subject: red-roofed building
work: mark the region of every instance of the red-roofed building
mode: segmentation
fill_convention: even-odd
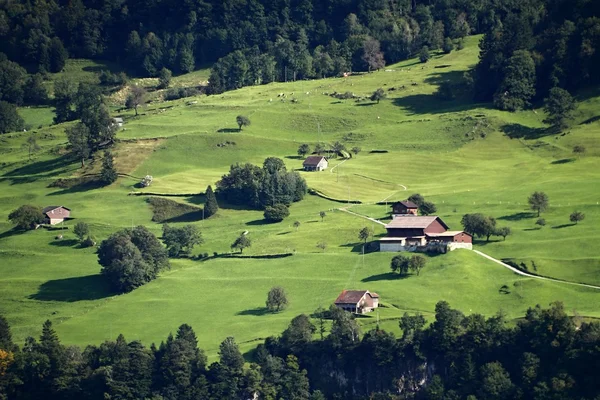
[[[367,290],[343,290],[334,303],[337,307],[349,312],[361,314],[373,311],[374,309],[378,308],[379,296],[377,293],[372,293]]]

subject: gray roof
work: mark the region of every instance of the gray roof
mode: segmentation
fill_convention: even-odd
[[[323,160],[327,161],[325,160],[327,159],[323,156],[308,156],[303,163],[304,166],[316,166]]]
[[[439,217],[435,216],[398,216],[385,226],[387,230],[387,228],[411,228],[422,229],[426,228],[431,225],[434,221],[438,220],[447,230],[448,227]]]

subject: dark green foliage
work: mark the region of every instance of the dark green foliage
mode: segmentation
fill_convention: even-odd
[[[504,78],[497,90],[494,96],[494,104],[500,109],[512,111],[521,110],[530,104],[529,101],[535,96],[535,85],[536,81],[535,68],[535,64],[529,51],[518,50],[507,60],[505,69],[503,70]]]
[[[33,132],[28,135],[26,142],[21,146],[25,148],[26,148],[28,152],[29,160],[33,159],[32,158],[32,155],[41,150],[41,148],[38,144],[37,141],[36,134],[37,133]]]
[[[68,58],[68,53],[60,39],[57,37],[53,37],[50,43],[49,52],[49,72],[57,73],[62,71],[65,65]]]
[[[419,204],[419,208],[418,210],[421,215],[425,215],[425,216],[434,214],[438,211],[434,203],[427,201],[423,201]]]
[[[127,76],[124,72],[116,73],[112,73],[107,70],[102,70],[99,75],[100,84],[103,85],[122,87],[126,85],[128,80]]]
[[[379,105],[380,100],[385,99],[386,97],[386,95],[382,88],[379,88],[371,95],[370,100],[372,101],[376,101]]]
[[[568,91],[557,87],[555,87],[550,90],[549,95],[544,101],[544,109],[548,117],[543,121],[558,130],[562,130],[568,127],[568,120],[572,118],[573,112],[576,108],[576,105],[574,100]]]
[[[0,53],[0,101],[7,102],[17,105],[22,104],[25,94],[24,92],[27,81],[27,74],[26,70],[16,63],[2,58],[2,53]]]
[[[185,219],[190,221],[195,220],[200,220],[202,217],[202,211],[200,208],[161,197],[151,197],[146,200],[152,207],[153,214],[152,221],[161,223],[179,219]]]
[[[543,192],[539,192],[535,191],[528,199],[528,201],[530,208],[537,212],[537,216],[539,217],[541,212],[545,211],[549,205],[549,199],[547,195]]]
[[[585,154],[586,150],[585,146],[581,145],[577,145],[573,146],[573,153],[579,156]]]
[[[240,131],[241,131],[243,126],[250,126],[251,124],[251,122],[249,118],[245,116],[241,115],[238,115],[236,118],[236,122],[238,126]]]
[[[421,63],[425,63],[428,62],[431,57],[429,49],[427,46],[423,46],[420,51],[419,54],[419,59]]]
[[[0,101],[0,133],[5,133],[22,130],[24,125],[24,121],[18,113],[17,109],[14,105],[4,101]]]
[[[246,234],[242,234],[232,243],[231,248],[232,249],[238,249],[242,254],[244,249],[250,247],[251,245],[251,241],[247,236]]]
[[[158,78],[159,80],[157,88],[160,89],[165,89],[169,87],[171,83],[172,76],[172,72],[168,69],[163,67],[160,71]]]
[[[355,155],[353,156],[357,156],[359,152],[360,153],[362,149],[360,147],[356,146],[352,147],[351,152]]]
[[[572,212],[569,217],[570,221],[576,223],[574,224],[578,224],[578,222],[583,221],[585,218],[585,214],[581,212],[577,211]]]
[[[87,223],[83,222],[78,222],[75,226],[73,231],[75,235],[79,238],[80,242],[83,242],[84,238],[89,235],[90,229],[89,231],[89,226]]]
[[[180,87],[176,88],[168,89],[163,96],[165,100],[175,100],[188,97],[196,96],[200,94],[200,92],[198,89],[190,87]]]
[[[407,198],[409,199],[408,200],[419,206],[425,201],[423,196],[417,193],[416,193]]]
[[[268,293],[266,304],[267,309],[272,312],[278,312],[287,308],[288,304],[288,300],[287,295],[283,287],[277,286],[276,287],[272,287]]]
[[[40,224],[43,222],[44,218],[40,208],[30,205],[22,205],[17,209],[13,211],[9,214],[8,219],[11,223],[15,225],[17,229],[26,230],[35,228],[36,224]]]
[[[75,118],[73,110],[73,106],[77,89],[74,83],[67,78],[62,78],[54,81],[54,95],[55,113],[54,122],[59,123],[71,120]]]
[[[89,156],[91,152],[89,144],[90,130],[85,124],[81,123],[77,123],[76,125],[70,127],[65,130],[66,135],[69,142],[70,148],[74,156],[81,160],[81,167],[83,168],[85,165],[85,161]]]
[[[442,49],[445,54],[450,54],[454,49],[454,44],[451,38],[447,37],[444,39],[444,43]]]
[[[495,233],[498,236],[502,236],[504,240],[505,240],[507,236],[509,236],[512,232],[510,227],[501,227],[497,229]]]
[[[206,198],[204,206],[204,218],[209,218],[217,213],[219,208],[216,197],[211,186],[209,185],[206,190]]]
[[[496,222],[495,218],[478,213],[473,214],[466,214],[462,217],[461,222],[463,226],[465,232],[478,237],[485,237],[488,242],[490,237],[496,233]]]
[[[21,351],[13,344],[7,320],[0,316],[0,349],[14,352],[15,361],[0,379],[1,394],[16,399],[48,398],[195,399],[251,398],[253,393],[264,398],[304,400],[338,399],[341,392],[349,399],[393,399],[399,381],[408,377],[413,387],[411,397],[427,399],[594,399],[600,390],[600,384],[590,368],[596,365],[600,352],[599,323],[581,322],[567,315],[562,303],[552,303],[549,308],[532,307],[515,323],[507,323],[500,314],[489,318],[476,314],[466,316],[442,300],[436,304],[433,322],[426,328],[424,316],[404,314],[398,323],[403,335],[399,339],[378,327],[361,335],[360,328],[353,315],[332,305],[328,311],[318,310],[317,316],[322,322],[324,317],[332,319],[330,335],[320,339],[312,339],[316,329],[308,316],[302,314],[294,318],[279,338],[269,337],[252,353],[257,364],[246,364],[234,337],[227,337],[219,347],[219,361],[207,368],[205,355],[198,347],[197,335],[189,325],[181,325],[175,336],[171,335],[158,346],[145,347],[139,341],[129,342],[120,334],[115,341],[88,346],[83,351],[62,345],[50,321],[44,323],[39,341],[28,337]],[[353,381],[341,380],[337,374],[362,377]],[[435,364],[434,376],[430,376],[427,367]]]
[[[420,275],[420,271],[424,268],[427,262],[426,258],[421,255],[416,254],[412,256],[409,262],[409,268],[416,273],[418,277]]]
[[[287,206],[283,204],[274,204],[276,205],[266,207],[264,213],[264,217],[267,221],[272,222],[280,222],[284,220],[290,214]]]
[[[204,242],[200,230],[194,225],[186,225],[180,228],[170,226],[166,224],[163,227],[162,239],[167,247],[170,256],[177,257],[182,253],[186,255],[190,254],[194,246]]]
[[[114,165],[114,158],[111,151],[105,150],[100,175],[100,180],[104,185],[109,185],[116,181],[118,177],[118,175]]]
[[[48,93],[46,87],[44,86],[43,79],[42,75],[38,73],[34,75],[30,75],[24,88],[24,101],[26,104],[37,105],[42,105],[48,103]]]
[[[326,215],[326,212],[325,211],[321,211],[320,210],[319,215],[321,219],[321,222],[323,222]]]
[[[121,292],[129,292],[142,285],[156,278],[159,272],[169,266],[166,250],[154,235],[143,226],[139,226],[133,229],[126,229],[115,233],[101,243],[98,250],[98,262],[102,266],[101,273],[106,276],[114,290]]]
[[[299,156],[303,157],[310,153],[311,151],[311,149],[309,145],[305,143],[300,145],[297,152]]]
[[[400,275],[406,275],[408,272],[409,268],[410,258],[406,256],[402,255],[397,255],[392,258],[391,262],[390,267],[392,271],[399,274]]]
[[[289,205],[294,202],[302,200],[307,190],[306,181],[296,172],[288,172],[281,160],[272,158],[266,160],[263,168],[251,164],[239,165],[232,165],[228,174],[223,176],[217,184],[217,190],[220,196],[232,204],[245,205],[256,208],[262,208],[279,204]]]
[[[363,50],[362,59],[366,65],[369,72],[373,70],[378,70],[384,67],[385,63],[384,56],[380,48],[380,42],[372,37],[367,37],[363,44],[362,52]]]
[[[546,224],[546,222],[544,218],[540,218],[536,221],[536,225],[540,226],[541,227],[545,226]]]

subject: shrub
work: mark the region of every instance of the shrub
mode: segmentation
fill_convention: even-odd
[[[9,221],[13,223],[16,227],[16,228],[24,230],[30,229],[34,229],[37,224],[41,224],[44,220],[44,216],[39,208],[31,205],[22,205],[17,209],[11,212],[8,217]]]
[[[84,247],[93,247],[96,245],[96,241],[95,237],[91,236],[87,236],[86,239],[81,242],[81,245]]]
[[[175,100],[188,97],[196,96],[202,93],[197,88],[191,87],[185,88],[173,88],[166,91],[164,95],[164,100],[170,101],[171,100]]]
[[[282,287],[277,286],[270,289],[266,303],[268,309],[273,312],[277,312],[286,308],[288,303],[287,295],[285,291]]]
[[[264,213],[264,217],[267,221],[274,222],[279,222],[286,218],[289,214],[289,210],[287,206],[283,204],[276,204],[270,208],[270,206],[266,207]]]

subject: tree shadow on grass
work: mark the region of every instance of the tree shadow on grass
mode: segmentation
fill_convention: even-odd
[[[194,222],[202,220],[202,211],[200,210],[201,211],[196,211],[190,212],[174,217],[161,221],[164,223],[177,223],[190,222]]]
[[[73,302],[87,300],[97,300],[109,297],[115,294],[110,289],[107,280],[100,274],[86,276],[53,280],[48,281],[40,285],[37,293],[29,296],[30,299],[44,301],[50,301]]]
[[[525,219],[532,218],[536,217],[536,214],[532,212],[519,212],[521,213],[517,213],[510,215],[499,217],[498,220],[515,221],[519,221]]]
[[[75,239],[63,239],[61,240],[55,240],[51,242],[50,241],[50,245],[60,247],[72,247],[80,243],[79,242],[79,241]]]
[[[564,164],[575,162],[577,160],[574,158],[564,158],[566,159],[562,159],[556,160],[551,162],[551,164],[555,165],[559,165]]]
[[[297,160],[302,160],[305,158],[302,156],[296,155],[298,156],[285,156],[284,158],[288,159]]]
[[[235,315],[244,315],[259,316],[263,316],[271,312],[265,307],[257,307],[257,308],[245,310],[239,312]]]
[[[23,233],[27,232],[26,230],[16,229],[18,228],[13,228],[4,232],[0,233],[0,239],[13,236],[20,235],[25,234]]]
[[[242,132],[239,129],[235,128],[222,128],[216,131],[219,133],[235,133]]]
[[[507,136],[512,139],[517,139],[521,138],[526,139],[537,139],[557,133],[555,131],[549,128],[535,128],[529,127],[519,124],[514,123],[512,124],[506,124],[501,127],[501,131]]]
[[[28,179],[32,179],[36,180],[44,177],[48,177],[56,174],[68,168],[74,161],[70,155],[65,155],[60,157],[44,161],[33,162],[19,168],[17,168],[3,175],[6,178],[29,175],[39,175],[37,176],[32,176]]]
[[[374,282],[378,281],[397,280],[402,280],[407,278],[411,275],[400,275],[396,273],[390,272],[386,273],[384,273],[370,276],[365,278],[360,281],[363,282]]]
[[[50,196],[62,195],[66,194],[79,193],[87,191],[101,188],[105,186],[103,183],[97,180],[94,180],[85,182],[72,186],[72,187],[61,190],[47,194]]]
[[[264,219],[260,219],[251,221],[245,223],[245,225],[252,226],[258,226],[274,224],[273,222],[268,221]]]
[[[552,229],[560,229],[574,226],[577,224],[573,223],[568,223],[570,224],[564,224],[556,226],[553,226]]]
[[[371,102],[369,103],[357,103],[356,106],[362,107],[373,106],[379,104],[376,102]]]
[[[596,121],[600,121],[600,115],[596,116],[595,116],[584,121],[579,124],[580,125],[590,124],[596,122]]]
[[[292,233],[292,231],[287,231],[283,232],[277,233],[277,235],[286,235]]]

